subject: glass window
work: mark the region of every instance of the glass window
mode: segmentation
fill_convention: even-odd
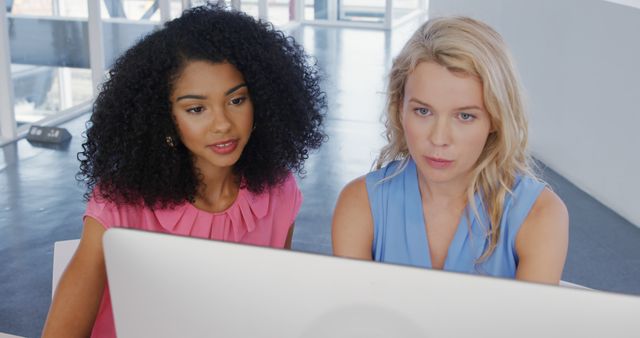
[[[368,22],[377,23],[381,23],[384,21],[385,11],[385,0],[343,0],[339,2],[339,6],[338,19],[344,21]]]
[[[12,2],[8,18],[12,28],[10,40],[11,64],[10,68],[14,95],[15,118],[18,126],[35,122],[92,99],[91,71],[87,64],[81,64],[82,55],[89,53],[83,29],[88,14],[86,1],[60,0],[23,0]],[[66,20],[59,20],[60,17],[69,18]]]
[[[255,18],[259,18],[259,6],[258,1],[260,0],[243,0],[241,1],[240,10],[241,10]]]
[[[268,8],[268,20],[277,26],[281,26],[293,21],[295,10],[295,0],[267,0]]]
[[[311,20],[309,21],[318,20],[328,20],[328,1],[335,1],[333,0],[304,0],[304,20]]]
[[[88,1],[70,0],[15,0],[10,5],[9,19],[11,26],[10,46],[11,58],[11,77],[13,85],[15,116],[18,126],[36,122],[82,103],[89,102],[93,96],[93,87],[89,54],[88,20]],[[141,36],[151,31],[160,20],[159,4],[153,0],[100,0],[103,25],[105,62],[107,66]],[[180,15],[182,9],[182,0],[172,0],[169,5],[172,16]],[[142,20],[145,24],[131,24]]]
[[[394,0],[393,3],[393,12],[392,10],[394,20],[400,19],[405,16],[412,13],[420,7],[420,0]]]

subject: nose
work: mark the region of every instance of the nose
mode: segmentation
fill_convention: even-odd
[[[437,118],[435,122],[432,126],[431,131],[429,137],[429,141],[435,146],[448,146],[451,142],[451,128],[449,120],[445,118]]]
[[[216,109],[213,114],[210,124],[210,131],[215,134],[224,134],[230,131],[232,125],[229,119],[225,110],[223,109]]]

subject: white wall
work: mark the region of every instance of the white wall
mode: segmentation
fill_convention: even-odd
[[[551,168],[634,224],[640,226],[640,69],[640,8],[601,0],[430,0],[430,16],[454,15],[466,15],[485,21],[501,33],[511,48],[527,91],[530,113],[531,153]]]

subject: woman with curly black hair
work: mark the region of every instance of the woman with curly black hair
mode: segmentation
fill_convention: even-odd
[[[44,331],[44,336],[76,336],[111,337],[115,335],[101,242],[104,231],[112,227],[127,227],[159,232],[283,248],[290,246],[294,221],[303,198],[291,173],[301,171],[310,150],[318,148],[325,138],[321,125],[326,104],[324,93],[320,90],[316,68],[297,44],[268,23],[257,21],[247,15],[214,5],[193,8],[141,40],[116,61],[96,100],[80,159],[79,178],[86,182],[88,202],[80,244],[58,286]]]

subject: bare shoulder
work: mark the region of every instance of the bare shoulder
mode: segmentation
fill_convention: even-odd
[[[371,259],[371,247],[373,239],[373,222],[366,185],[366,177],[362,176],[352,181],[345,186],[339,196],[334,212],[332,226],[332,235],[333,251],[335,255],[356,258],[367,259]]]
[[[339,198],[349,201],[353,200],[357,202],[363,202],[361,198],[365,198],[368,206],[368,195],[366,185],[366,176],[362,176],[353,180],[346,185],[343,189],[341,193]]]
[[[534,228],[547,227],[556,228],[558,231],[568,227],[568,211],[564,203],[557,194],[547,187],[545,187],[537,199],[523,225],[534,224],[537,226],[529,226]]]
[[[348,219],[353,220],[365,221],[371,225],[373,224],[373,220],[371,216],[371,211],[366,184],[366,176],[362,176],[348,183],[341,192],[336,205],[336,212],[340,212],[342,216],[347,216]],[[351,221],[349,224],[353,224]]]

